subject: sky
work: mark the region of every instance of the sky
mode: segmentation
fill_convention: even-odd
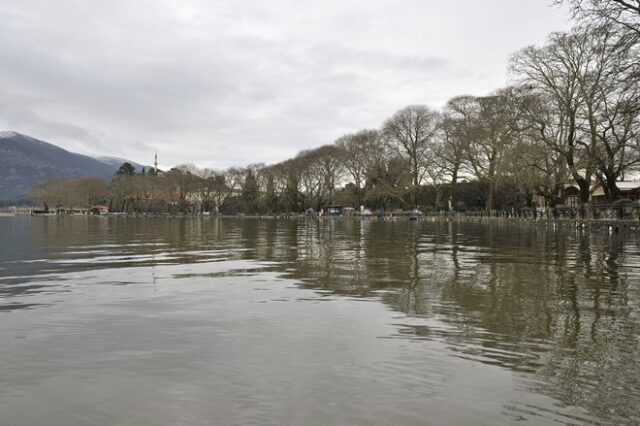
[[[484,95],[510,82],[507,67],[510,54],[530,44],[542,44],[549,32],[569,29],[569,13],[549,0],[328,0],[318,1],[296,0],[75,0],[0,0],[0,130],[14,130],[83,154],[112,155],[151,165],[155,152],[162,167],[188,163],[219,169],[256,163],[272,164],[290,158],[300,151],[330,144],[345,133],[378,127],[397,110],[415,103],[441,109],[447,99],[461,94]]]

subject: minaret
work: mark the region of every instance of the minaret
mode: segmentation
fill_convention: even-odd
[[[158,174],[158,165],[157,156],[157,152],[155,153],[154,164],[154,172],[157,177]]]

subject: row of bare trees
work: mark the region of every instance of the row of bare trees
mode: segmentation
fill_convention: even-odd
[[[379,129],[362,131],[342,136],[332,145],[301,153],[295,158],[265,169],[273,181],[280,183],[280,194],[289,193],[291,208],[298,196],[298,207],[318,205],[338,200],[343,204],[368,206],[425,207],[425,185],[435,194],[434,206],[441,206],[444,192],[456,202],[458,180],[473,180],[483,189],[482,201],[486,209],[497,208],[498,189],[515,188],[521,195],[523,205],[535,195],[545,196],[550,205],[562,204],[566,184],[575,183],[580,189],[580,202],[588,202],[593,184],[600,184],[607,198],[612,201],[622,197],[617,183],[640,170],[640,1],[577,0],[570,3],[579,21],[569,32],[551,34],[544,45],[526,47],[513,55],[509,64],[514,84],[485,96],[459,96],[449,100],[440,112],[421,105],[408,106],[390,117]],[[340,192],[335,190],[335,182],[349,182]],[[350,188],[351,198],[344,193]]]
[[[78,208],[89,209],[97,205],[106,205],[111,212],[196,213],[207,211],[219,211],[229,197],[239,189],[240,181],[244,182],[244,171],[232,169],[219,173],[209,169],[199,169],[190,165],[183,165],[164,172],[158,172],[135,174],[132,168],[124,167],[131,172],[116,174],[110,184],[99,178],[53,179],[34,186],[30,192],[31,197],[49,210],[64,208]]]
[[[142,175],[120,172],[99,196],[96,181],[83,180],[67,182],[73,193],[73,200],[46,186],[61,187],[63,181],[48,182],[33,190],[34,197],[51,205],[73,203],[91,204],[102,200],[114,210],[246,213],[299,212],[309,209],[318,210],[330,204],[378,209],[448,208],[461,204],[488,209],[506,207],[504,203],[530,205],[533,195],[545,196],[550,205],[562,204],[565,185],[575,183],[580,189],[580,200],[587,203],[593,183],[601,184],[608,198],[613,201],[621,196],[617,183],[640,169],[640,2],[635,0],[572,0],[571,5],[578,22],[569,32],[551,34],[544,45],[526,47],[513,55],[510,62],[513,84],[485,96],[456,96],[439,111],[423,105],[411,105],[395,113],[377,129],[368,129],[343,135],[332,144],[301,152],[295,157],[273,165],[255,165],[218,171],[187,165],[177,167],[167,172]],[[470,181],[476,190],[460,192],[460,185],[469,186]]]

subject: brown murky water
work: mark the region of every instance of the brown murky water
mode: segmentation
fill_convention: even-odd
[[[324,220],[57,218],[15,218],[0,218],[0,424],[5,425],[336,425],[545,424],[640,424],[640,248],[638,237],[508,225],[388,222],[329,219]]]

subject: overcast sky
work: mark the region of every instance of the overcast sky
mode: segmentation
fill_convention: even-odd
[[[343,133],[377,127],[397,110],[409,104],[425,104],[439,109],[449,97],[462,94],[482,95],[506,84],[508,55],[525,45],[542,43],[549,32],[567,29],[570,25],[567,11],[551,5],[552,0],[320,0],[231,0],[175,1],[153,0],[56,1],[0,0],[0,130],[16,130],[77,152],[114,155],[149,164],[157,150],[161,166],[189,163],[217,168],[261,162],[274,163],[292,156],[300,150],[331,143]]]

